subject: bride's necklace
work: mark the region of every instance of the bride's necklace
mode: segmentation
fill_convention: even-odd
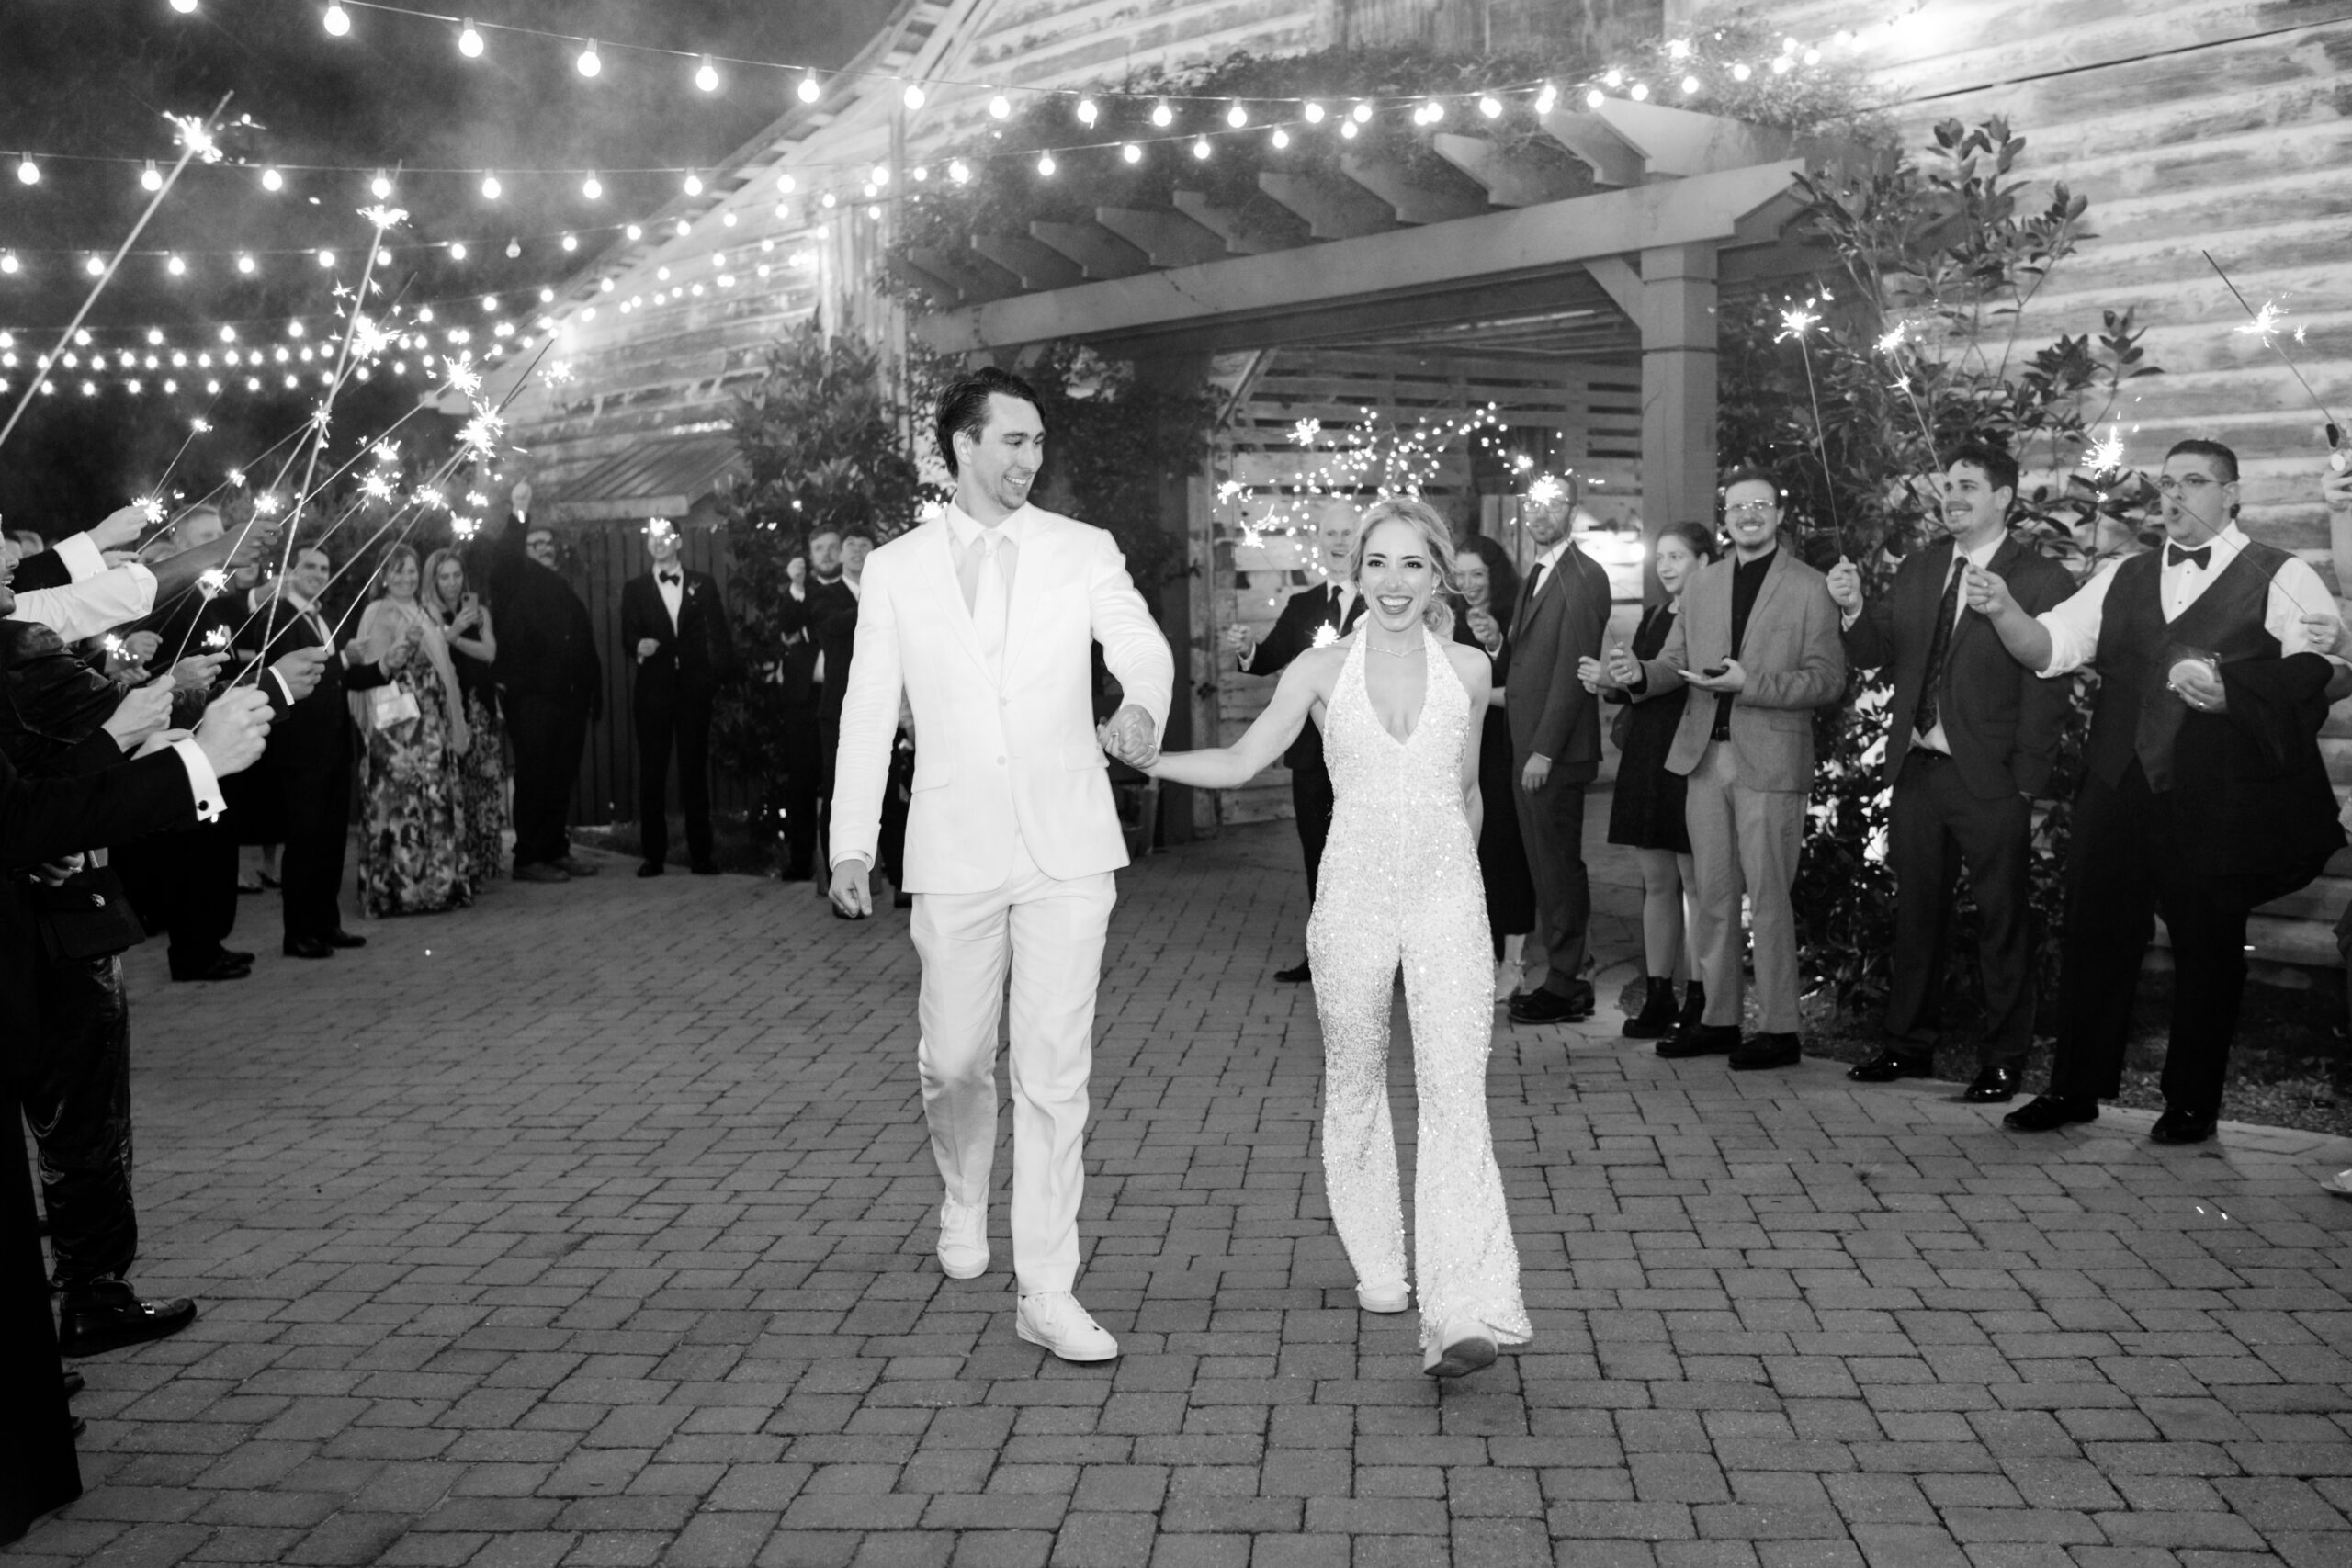
[[[1418,643],[1404,649],[1390,649],[1367,639],[1363,646],[1370,651],[1400,658],[1408,658],[1424,651],[1424,644]]]

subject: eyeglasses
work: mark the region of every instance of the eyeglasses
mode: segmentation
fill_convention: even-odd
[[[1774,502],[1751,502],[1730,506],[1725,509],[1727,517],[1766,518],[1777,515],[1779,509]]]
[[[2166,475],[2155,481],[2159,491],[2167,496],[2200,496],[2222,482],[2199,474],[2177,477]]]

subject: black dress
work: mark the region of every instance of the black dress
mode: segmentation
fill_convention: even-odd
[[[1530,932],[1534,920],[1535,897],[1516,806],[1517,773],[1507,716],[1502,706],[1488,706],[1480,736],[1479,773],[1483,818],[1477,848],[1491,933],[1499,958],[1502,937]],[[1505,688],[1510,650],[1508,640],[1493,657],[1493,684],[1498,690]]]
[[[1609,843],[1687,854],[1691,852],[1685,812],[1687,779],[1668,770],[1666,761],[1684,712],[1688,688],[1670,695],[1632,705],[1625,727],[1607,836]],[[1637,659],[1651,660],[1662,650],[1676,617],[1672,605],[1662,604],[1645,610],[1635,632],[1631,649]],[[1627,699],[1612,692],[1607,700],[1623,705]]]

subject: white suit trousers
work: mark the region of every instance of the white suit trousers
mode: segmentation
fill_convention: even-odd
[[[1047,876],[1016,838],[1011,873],[1001,886],[984,894],[916,894],[910,932],[922,961],[920,1075],[932,1146],[948,1197],[986,1210],[989,1190],[997,1127],[996,1061],[999,1030],[1010,978],[1010,1069],[1013,1105],[1012,1247],[1020,1292],[1070,1292],[1080,1261],[1076,1220],[1083,1190],[1082,1141],[1088,1112],[1092,1028],[1108,921],[1116,898],[1114,874],[1107,871],[1065,881]]]

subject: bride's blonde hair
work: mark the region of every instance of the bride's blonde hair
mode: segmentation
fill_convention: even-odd
[[[1415,498],[1392,498],[1377,502],[1363,514],[1349,561],[1348,581],[1360,590],[1365,542],[1376,525],[1392,521],[1408,524],[1419,533],[1432,562],[1435,579],[1424,619],[1442,638],[1451,637],[1454,618],[1447,598],[1460,592],[1456,572],[1456,551],[1450,525],[1430,504]]]

